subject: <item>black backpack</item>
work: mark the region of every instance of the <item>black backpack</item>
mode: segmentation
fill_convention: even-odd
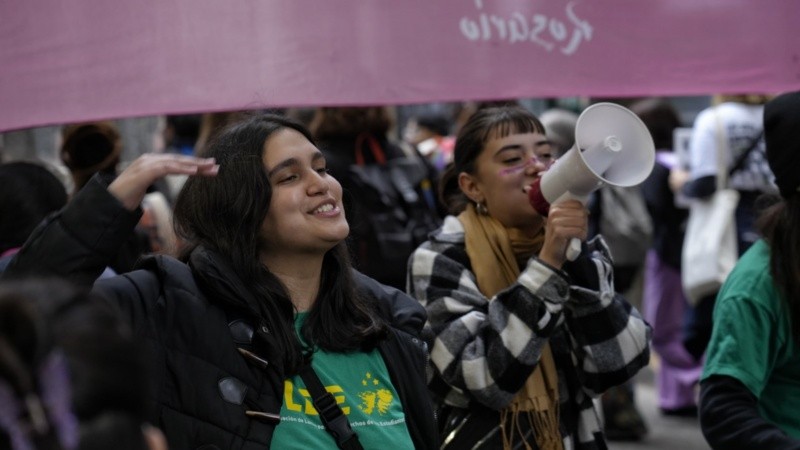
[[[441,219],[437,211],[436,197],[432,179],[432,169],[421,156],[400,152],[403,156],[388,159],[384,150],[376,139],[368,134],[360,134],[355,142],[355,163],[351,165],[343,183],[347,189],[350,202],[348,216],[351,228],[350,247],[356,268],[379,282],[404,290],[408,259],[413,251],[428,238],[428,234],[441,224]]]

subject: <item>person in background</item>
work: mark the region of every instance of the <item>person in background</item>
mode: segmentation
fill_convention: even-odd
[[[0,448],[18,450],[166,450],[166,442],[160,430],[146,423],[147,410],[152,393],[149,381],[150,367],[144,352],[117,313],[106,303],[82,289],[60,280],[35,278],[22,281],[0,283],[0,408]]]
[[[450,122],[444,113],[428,112],[411,117],[407,123],[404,132],[404,140],[417,148],[421,155],[425,157],[438,173],[444,171],[445,167],[452,162],[452,155],[455,139],[450,133]]]
[[[525,189],[552,165],[554,151],[539,120],[523,107],[510,106],[478,110],[466,123],[457,136],[453,164],[441,181],[443,201],[451,210],[442,227],[414,252],[409,262],[408,293],[426,307],[433,337],[430,343],[433,376],[428,385],[440,405],[438,417],[444,449],[495,449],[502,448],[583,449],[605,448],[605,438],[592,400],[610,387],[625,382],[648,363],[650,330],[637,311],[614,292],[612,263],[602,237],[586,243],[581,256],[571,263],[564,254],[571,238],[587,238],[587,210],[575,199],[552,205],[547,219],[539,215],[529,202]]]
[[[201,114],[188,114],[184,115],[172,115],[166,116],[166,125],[164,131],[165,152],[190,156],[196,155],[195,150],[197,142],[199,138],[202,116]],[[187,177],[180,175],[169,175],[164,178],[164,184],[169,188],[169,195],[168,199],[170,203],[174,203],[175,198],[185,182]]]
[[[122,146],[120,136],[115,126],[110,122],[92,122],[65,126],[63,130],[64,137],[60,151],[62,161],[69,170],[73,181],[73,188],[70,194],[71,197],[81,190],[96,173],[110,181],[117,176]],[[132,270],[140,257],[152,251],[148,232],[143,229],[139,228],[130,237],[120,249],[109,263],[109,267],[117,273],[122,273]]]
[[[99,174],[109,181],[116,177],[120,166],[120,155],[122,142],[115,126],[108,121],[70,125],[64,128],[64,141],[61,148],[62,161],[69,169],[74,181],[74,193],[82,189],[92,176]],[[171,192],[164,179],[159,179],[150,186],[142,204],[143,216],[134,233],[115,257],[110,266],[116,273],[122,273],[133,269],[138,259],[143,255],[153,253],[173,253],[178,246],[172,227]]]
[[[756,94],[720,95],[714,98],[714,105],[700,112],[694,122],[689,148],[690,160],[689,181],[683,185],[682,192],[689,198],[706,198],[716,191],[717,149],[720,145],[725,159],[720,164],[729,171],[728,186],[740,193],[735,215],[739,255],[743,254],[758,238],[755,222],[759,210],[758,199],[763,193],[776,193],[772,175],[765,156],[762,119],[764,105],[769,96]],[[688,317],[685,327],[684,346],[698,360],[702,358],[712,331],[712,314],[716,293],[698,300]]]
[[[138,270],[95,283],[93,290],[117,307],[138,338],[144,341],[153,364],[154,406],[151,421],[163,430],[172,449],[332,449],[358,441],[366,448],[375,448],[389,441],[398,449],[433,449],[437,440],[432,410],[425,383],[426,351],[418,335],[425,321],[425,309],[401,292],[382,285],[352,270],[344,241],[350,229],[343,212],[341,185],[328,174],[325,159],[306,129],[296,122],[274,115],[260,115],[230,126],[208,145],[207,159],[171,154],[149,154],[138,158],[109,184],[95,176],[62,211],[34,233],[3,274],[5,278],[30,275],[67,277],[84,285],[91,284],[140,219],[138,209],[148,186],[167,174],[191,175],[174,204],[176,229],[187,244],[180,260],[161,255],[145,259]],[[307,380],[299,374],[311,370],[334,396],[309,398]],[[324,428],[320,412],[331,420]]]
[[[223,112],[204,113],[201,117],[198,136],[193,148],[193,154],[197,156],[203,157],[207,146],[210,141],[230,124],[240,121],[247,117],[250,113],[246,111],[225,111]]]
[[[92,123],[75,124],[65,126],[63,130],[63,140],[60,150],[61,160],[69,170],[73,181],[73,194],[83,188],[90,178],[97,172],[111,177],[115,176],[119,164],[122,147],[120,134],[114,125],[110,122],[94,122]]]
[[[653,349],[660,357],[660,364],[657,371],[658,406],[665,415],[697,416],[696,388],[703,365],[689,354],[683,346],[683,327],[685,315],[690,307],[685,297],[681,284],[681,252],[688,210],[676,205],[675,194],[669,186],[670,171],[678,166],[677,154],[673,153],[673,131],[681,125],[677,112],[671,104],[663,99],[652,98],[639,101],[631,105],[631,110],[643,121],[654,140],[656,150],[656,163],[651,174],[642,185],[642,191],[653,225],[653,242],[646,258],[644,279],[643,310],[645,318],[653,327]]]
[[[439,206],[435,197],[435,171],[413,146],[389,138],[389,131],[395,123],[387,107],[323,107],[318,109],[310,127],[325,157],[332,175],[340,181],[345,192],[345,206],[352,231],[348,240],[356,269],[382,283],[400,289],[405,288],[406,270],[405,263],[412,252],[440,222]]]
[[[559,158],[573,147],[575,140],[575,129],[577,124],[578,114],[569,110],[558,108],[552,108],[543,112],[539,117],[546,130],[549,141],[550,140],[555,152],[555,157]]]
[[[763,235],[740,259],[719,292],[714,311],[713,331],[707,352],[700,393],[700,415],[702,432],[713,449],[800,449],[800,335],[800,135],[796,132],[800,127],[800,92],[791,92],[778,96],[765,105],[763,120],[766,156],[780,193],[780,199],[760,216],[758,225]]]
[[[164,138],[167,152],[172,153],[176,153],[189,156],[195,154],[195,148],[200,132],[202,118],[202,114],[188,114],[186,115],[171,115],[166,117],[166,126],[164,132]]]
[[[45,166],[31,162],[11,162],[0,165],[0,233],[0,272],[2,272],[13,257],[36,227],[50,214],[59,210],[67,203],[67,193],[63,184]]]
[[[325,154],[332,174],[339,177],[342,183],[347,183],[347,174],[350,166],[356,163],[356,141],[376,141],[385,156],[386,160],[390,160],[402,157],[408,154],[411,150],[388,136],[394,123],[388,107],[375,107],[325,107],[317,108],[309,128],[313,135],[319,142],[322,150]],[[370,160],[374,158],[368,148],[363,154],[365,159]]]

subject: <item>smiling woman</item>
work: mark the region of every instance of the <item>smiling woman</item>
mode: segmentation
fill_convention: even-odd
[[[327,172],[326,161],[303,126],[280,116],[262,115],[232,125],[210,142],[204,159],[172,155],[143,155],[108,185],[96,177],[48,225],[36,231],[5,274],[43,274],[41,269],[90,284],[138,219],[138,207],[147,186],[160,177],[175,173],[194,175],[185,184],[175,203],[175,228],[185,244],[178,260],[163,255],[143,260],[136,271],[95,284],[95,290],[117,305],[151,349],[156,397],[152,422],[162,427],[172,448],[242,449],[270,448],[334,448],[359,442],[371,449],[391,440],[397,448],[435,448],[436,430],[425,383],[426,350],[418,336],[425,321],[424,308],[401,292],[382,285],[352,270],[344,240],[350,231],[342,207],[342,187]],[[344,414],[355,432],[348,441],[328,433],[320,416],[331,410]],[[308,372],[316,373],[323,388],[335,396],[309,397]],[[316,410],[317,401],[327,399],[335,407]]]
[[[268,140],[265,147],[264,162],[270,183],[273,187],[270,209],[263,223],[262,232],[273,239],[264,241],[264,249],[261,253],[261,260],[274,272],[298,275],[310,271],[311,275],[318,273],[321,268],[310,266],[306,252],[324,253],[347,237],[349,229],[342,207],[342,188],[338,181],[328,174],[324,156],[305,136],[294,130],[286,129],[278,132]],[[317,293],[309,293],[304,298],[313,300]],[[314,284],[298,283],[298,286],[318,287]],[[305,304],[300,310],[308,309]]]
[[[455,143],[454,163],[444,175],[442,196],[452,215],[446,218],[443,227],[413,253],[409,266],[408,292],[426,306],[434,339],[431,345],[432,378],[429,386],[438,399],[442,449],[536,448],[546,450],[605,448],[604,438],[591,398],[628,379],[648,362],[649,327],[626,301],[614,293],[611,258],[601,237],[584,244],[584,252],[573,262],[566,261],[566,247],[571,238],[586,239],[587,213],[579,201],[569,200],[554,206],[546,220],[529,203],[524,188],[539,178],[554,160],[542,123],[527,110],[517,107],[479,109],[462,128]]]

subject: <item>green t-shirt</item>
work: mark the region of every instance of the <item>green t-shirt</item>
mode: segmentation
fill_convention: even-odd
[[[758,399],[759,413],[767,420],[773,423],[792,437],[800,438],[800,354],[792,337],[788,309],[777,292],[770,274],[769,263],[770,251],[768,246],[763,240],[757,242],[745,253],[729,276],[718,295],[714,312],[713,334],[708,347],[703,379],[713,375],[723,375],[732,377],[743,383]]]
[[[414,449],[406,424],[405,414],[382,357],[377,349],[367,352],[333,353],[318,349],[313,354],[312,366],[328,392],[332,394],[347,417],[353,429],[357,434],[364,449]],[[300,376],[296,375],[286,380],[280,422],[274,431],[271,448],[283,450],[296,449],[337,449],[334,439],[325,429]],[[307,313],[300,313],[294,322],[298,334]]]

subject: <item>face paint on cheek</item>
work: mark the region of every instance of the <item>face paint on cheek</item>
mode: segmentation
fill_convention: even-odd
[[[517,173],[523,170],[527,167],[527,163],[526,165],[523,165],[515,167],[503,169],[498,172],[499,177],[500,176],[506,176]]]
[[[500,171],[496,173],[502,177],[510,175],[522,171],[535,164],[540,161],[534,156],[523,164],[513,167],[508,167],[510,168],[500,170]]]

